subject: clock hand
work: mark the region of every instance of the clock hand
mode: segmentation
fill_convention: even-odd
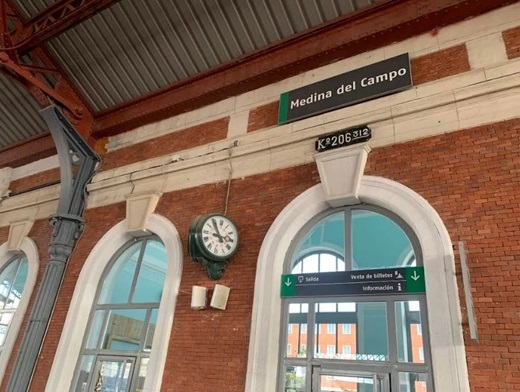
[[[212,236],[217,237],[219,240],[219,242],[224,242],[225,238],[220,235],[216,233],[212,233]]]
[[[218,237],[220,242],[223,243],[224,241],[224,240],[218,229],[217,224],[214,218],[211,219],[211,220],[216,233],[213,233],[214,236]]]

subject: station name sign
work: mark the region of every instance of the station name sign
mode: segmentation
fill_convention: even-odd
[[[379,269],[307,274],[282,274],[281,289],[281,297],[307,297],[337,296],[384,295],[394,295],[416,293],[425,293],[424,267],[400,267],[402,268]]]
[[[321,136],[316,140],[315,145],[316,151],[321,152],[345,146],[347,146],[367,141],[371,139],[372,135],[371,129],[367,125],[347,129]]]
[[[412,79],[409,56],[407,53],[388,59],[339,75],[281,94],[280,101],[278,123],[283,124],[362,102],[393,93],[399,92],[412,86]]]

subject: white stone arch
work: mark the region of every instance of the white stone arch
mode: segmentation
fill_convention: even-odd
[[[92,250],[86,261],[78,279],[45,391],[47,392],[68,391],[73,377],[76,364],[81,351],[81,347],[87,324],[98,286],[105,268],[117,250],[132,238],[126,231],[126,221],[122,221],[105,234]],[[157,214],[151,214],[147,221],[145,229],[159,237],[165,246],[167,253],[167,269],[164,289],[159,308],[159,312],[147,374],[143,392],[156,392],[160,390],[161,386],[178,291],[181,279],[183,258],[181,241],[177,230],[169,220]]]
[[[39,266],[39,256],[37,247],[32,239],[25,237],[22,241],[20,251],[24,253],[28,261],[28,273],[19,305],[13,317],[0,357],[0,381],[2,380],[7,366],[10,360],[14,362],[14,358],[10,358],[16,340],[28,306],[37,277]],[[0,246],[0,271],[17,253],[8,250],[8,244],[5,243]]]
[[[461,323],[461,317],[455,272],[454,257],[450,237],[440,217],[430,204],[414,191],[396,182],[381,177],[363,176],[359,191],[359,201],[382,207],[398,215],[417,235],[422,249],[427,291],[428,314],[435,389],[442,392],[470,392]],[[246,386],[246,392],[272,392],[277,390],[277,377],[279,357],[281,302],[279,290],[284,261],[292,240],[308,221],[318,214],[330,208],[325,199],[322,185],[318,184],[304,192],[287,205],[275,220],[267,233],[260,250],[256,276]]]

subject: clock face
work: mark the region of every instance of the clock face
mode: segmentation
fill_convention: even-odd
[[[201,232],[202,240],[202,244],[206,251],[220,259],[224,259],[231,256],[236,250],[238,246],[238,232],[236,227],[233,222],[226,217],[221,215],[214,215],[208,217],[203,224]]]

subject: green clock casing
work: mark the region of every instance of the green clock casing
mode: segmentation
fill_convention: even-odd
[[[215,213],[202,215],[195,218],[190,227],[188,239],[188,249],[190,256],[194,259],[202,257],[208,260],[219,262],[228,260],[238,249],[239,241],[238,231],[236,225],[226,215]]]

